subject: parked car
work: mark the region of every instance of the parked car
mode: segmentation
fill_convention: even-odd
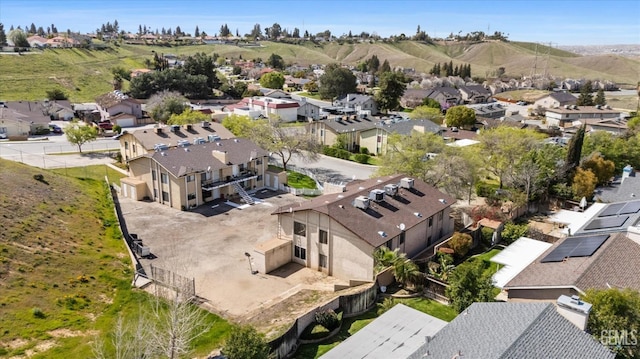
[[[102,121],[98,123],[98,127],[101,129],[106,130],[112,130],[113,126],[113,124],[109,121]]]
[[[5,139],[7,138],[7,134],[3,132],[0,132],[0,139]]]
[[[49,128],[50,132],[58,134],[61,134],[63,132],[61,128],[57,125],[53,124],[49,124]]]
[[[516,102],[516,104],[522,106],[526,106],[527,104],[527,102],[525,101],[520,101]]]

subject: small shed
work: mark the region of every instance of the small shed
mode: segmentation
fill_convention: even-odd
[[[144,181],[134,178],[126,177],[121,179],[121,193],[123,197],[130,198],[139,201],[143,199],[147,196],[146,185]]]
[[[293,250],[292,247],[292,241],[274,238],[264,242],[257,243],[254,248],[253,256],[255,264],[255,270],[261,273],[268,273],[290,262],[291,262]]]

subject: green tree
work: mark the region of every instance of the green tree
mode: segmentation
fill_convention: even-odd
[[[223,354],[230,359],[267,359],[269,356],[270,348],[263,335],[251,326],[241,326],[233,329],[222,350]]]
[[[160,123],[168,123],[169,119],[174,115],[178,115],[187,109],[188,100],[177,92],[171,91],[163,91],[153,95],[147,103],[146,109],[151,118]]]
[[[379,69],[379,73],[382,73],[391,72],[392,70],[390,66],[390,64],[386,58]]]
[[[449,299],[451,305],[459,314],[474,302],[488,302],[493,301],[493,283],[489,273],[484,274],[484,267],[482,261],[471,261],[460,264],[451,274],[449,280],[449,286],[446,290],[446,294]]]
[[[516,224],[512,222],[506,223],[502,232],[501,233],[501,237],[503,241],[507,244],[511,244],[516,240],[527,235],[528,231],[528,224]]]
[[[265,88],[276,89],[282,89],[285,81],[284,76],[281,72],[273,71],[260,76],[260,85]]]
[[[409,135],[402,135],[395,133],[389,136],[385,153],[381,157],[380,165],[377,171],[378,176],[389,175],[398,173],[402,173],[426,181],[435,163],[425,159],[426,154],[431,153],[439,153],[443,151],[445,147],[444,141],[441,136],[429,132],[425,133],[414,131]]]
[[[441,105],[438,101],[434,99],[429,97],[425,97],[422,102],[422,105],[430,108],[434,108],[440,110],[441,110]]]
[[[573,136],[570,140],[568,145],[567,156],[565,163],[566,166],[565,171],[570,183],[572,179],[574,171],[580,164],[582,156],[582,150],[585,134],[586,124],[583,124]]]
[[[602,106],[606,105],[606,100],[604,92],[604,90],[600,88],[597,92],[594,101],[594,105],[602,105]]]
[[[421,280],[423,276],[418,267],[414,262],[407,258],[405,254],[401,252],[393,264],[393,271],[396,281],[400,283],[405,286],[420,284]]]
[[[356,92],[356,77],[349,69],[341,67],[337,64],[333,63],[326,66],[324,74],[319,79],[319,94],[324,99],[332,99]]]
[[[283,70],[284,70],[285,66],[285,63],[283,59],[280,55],[273,53],[272,53],[267,60],[266,64],[271,67],[276,69]]]
[[[378,104],[378,107],[383,111],[394,110],[399,107],[399,99],[404,94],[406,87],[404,76],[400,73],[394,72],[384,72],[380,77],[379,85],[380,89],[376,94],[375,98]]]
[[[572,183],[572,188],[577,199],[584,197],[588,199],[592,197],[597,183],[597,178],[595,174],[589,170],[584,170],[581,168],[577,168]]]
[[[82,124],[75,119],[70,125],[65,128],[65,134],[68,142],[77,146],[80,153],[82,153],[82,147],[85,143],[93,141],[97,139],[98,129],[95,127]]]
[[[457,232],[455,232],[447,243],[449,247],[453,250],[456,256],[461,258],[465,256],[471,248],[472,242],[472,238],[469,234]]]
[[[319,91],[319,87],[316,81],[310,81],[303,85],[303,90],[304,90],[310,93],[315,93]]]
[[[26,48],[30,47],[29,43],[28,43],[26,34],[19,28],[18,28],[9,32],[8,39],[12,42],[14,47],[25,48]]]
[[[638,341],[640,330],[640,296],[639,292],[631,289],[622,289],[612,288],[603,290],[591,289],[587,290],[586,294],[582,299],[593,306],[588,319],[587,328],[597,341],[603,341],[612,351],[616,352],[616,358],[632,359],[633,358],[640,358],[640,345],[632,345],[620,346],[615,343],[607,342],[603,336],[609,336],[611,332],[620,333],[626,331],[627,335],[634,334]]]
[[[580,89],[580,93],[575,103],[579,106],[593,106],[594,102],[592,93],[593,91],[592,84],[593,83],[589,80],[582,85]]]
[[[444,117],[439,109],[434,108],[422,105],[424,106],[417,106],[409,115],[410,118],[415,120],[424,119],[429,120],[437,124],[442,124]]]
[[[584,169],[589,170],[595,174],[597,179],[597,184],[602,185],[607,184],[614,174],[615,170],[615,166],[614,161],[606,160],[599,154],[595,152],[592,156],[583,162],[582,167]]]
[[[254,120],[247,116],[239,115],[235,114],[231,114],[222,120],[222,125],[231,132],[237,137],[242,137],[247,138],[251,136],[254,127],[259,126],[264,126],[265,120]]]
[[[183,68],[185,72],[191,75],[204,75],[207,79],[206,83],[209,89],[218,89],[221,85],[215,65],[213,57],[200,52],[188,57],[183,63]]]
[[[47,90],[46,92],[46,98],[52,101],[59,100],[67,100],[67,96],[62,89],[56,88],[57,89]]]
[[[386,268],[391,266],[397,260],[398,256],[398,250],[390,250],[387,246],[383,246],[376,249],[373,254],[374,264],[376,271],[380,271]]]
[[[455,106],[448,109],[445,116],[445,122],[448,127],[452,127],[469,128],[474,126],[476,121],[476,115],[474,110],[465,106],[459,105],[461,106]]]
[[[180,125],[197,123],[205,121],[210,121],[211,117],[199,111],[194,111],[190,108],[186,108],[184,111],[179,114],[173,114],[168,118],[167,124],[172,125]]]
[[[7,38],[3,23],[0,23],[0,46],[6,46],[7,44]]]

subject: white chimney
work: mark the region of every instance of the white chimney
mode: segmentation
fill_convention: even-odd
[[[586,330],[588,320],[592,305],[583,301],[576,295],[571,296],[561,295],[557,300],[556,307],[558,313],[582,330]]]

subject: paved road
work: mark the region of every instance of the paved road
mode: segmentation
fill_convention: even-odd
[[[314,174],[321,183],[327,181],[334,183],[347,182],[357,179],[369,179],[378,167],[368,165],[364,165],[327,156],[321,155],[317,162],[306,162],[296,155],[289,161],[288,166],[292,166],[304,168]]]

